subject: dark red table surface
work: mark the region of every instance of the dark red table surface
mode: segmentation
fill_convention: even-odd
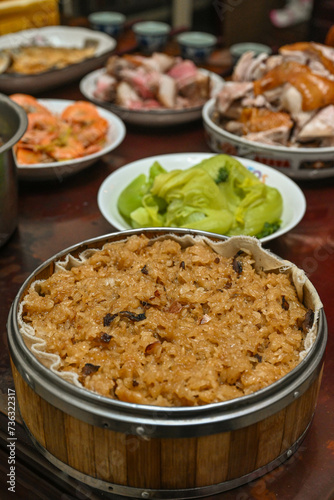
[[[6,322],[10,306],[20,286],[28,275],[41,263],[59,251],[83,240],[116,231],[102,216],[97,206],[97,193],[102,182],[113,171],[134,160],[158,154],[185,152],[210,152],[206,142],[201,120],[190,124],[164,129],[142,129],[128,126],[125,140],[119,147],[94,165],[74,176],[49,182],[19,182],[19,219],[17,229],[11,238],[0,250],[0,330],[1,338],[0,361],[0,394],[1,398],[0,429],[0,498],[33,499],[106,498],[88,487],[76,482],[71,486],[61,482],[51,470],[39,473],[31,457],[38,461],[23,428],[19,429],[16,486],[16,494],[8,492],[7,476],[8,470],[6,440],[7,425],[6,414],[8,389],[13,387],[6,336]],[[261,478],[241,487],[212,497],[223,500],[328,500],[334,498],[334,343],[333,339],[334,319],[334,300],[333,285],[334,263],[334,178],[323,180],[304,181],[299,183],[307,199],[307,211],[300,224],[288,233],[264,245],[275,253],[304,269],[317,289],[323,302],[329,330],[324,373],[315,416],[304,440],[295,454],[279,467]],[[45,93],[42,97],[77,99],[83,98],[76,83]],[[40,471],[44,471],[43,464],[37,465]]]

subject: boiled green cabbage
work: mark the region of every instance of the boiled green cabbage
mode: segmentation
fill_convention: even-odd
[[[118,210],[124,218],[133,228],[146,227],[179,227],[196,229],[223,234],[228,236],[242,234],[261,237],[272,233],[280,227],[283,204],[282,196],[278,190],[263,183],[236,159],[227,155],[215,155],[186,170],[174,170],[167,172],[157,161],[152,165],[148,177],[142,173],[124,189],[118,198]]]

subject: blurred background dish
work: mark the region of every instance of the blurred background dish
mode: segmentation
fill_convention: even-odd
[[[273,50],[267,45],[259,43],[249,42],[245,42],[243,43],[234,44],[230,47],[230,51],[234,65],[242,55],[246,52],[250,51],[256,56],[260,54],[264,54],[271,55]]]
[[[203,160],[209,158],[214,155],[208,153],[180,153],[174,154],[159,155],[138,160],[128,164],[114,172],[106,178],[100,187],[98,194],[98,205],[102,214],[109,223],[115,228],[121,230],[132,229],[120,214],[117,207],[118,196],[129,183],[139,175],[143,174],[147,175],[154,161],[157,161],[168,171],[179,169],[183,170],[191,167]],[[271,168],[254,161],[246,159],[236,158],[259,178],[264,180],[270,186],[277,188],[280,192],[283,198],[283,206],[282,223],[280,229],[274,233],[261,239],[262,242],[268,241],[284,234],[290,230],[298,224],[304,215],[306,208],[306,203],[305,198],[301,190],[291,179]]]
[[[178,124],[187,123],[200,118],[202,111],[202,106],[198,106],[181,109],[128,109],[113,103],[104,101],[95,97],[96,83],[99,78],[107,71],[103,68],[94,71],[85,76],[80,83],[80,91],[88,100],[111,111],[121,117],[124,122],[135,125],[159,127],[176,125]],[[203,69],[199,69],[203,74],[211,76],[212,86],[211,95],[214,97],[224,84],[224,80],[217,74]]]
[[[73,48],[82,48],[90,44],[96,47],[93,57],[86,59],[81,62],[64,67],[60,69],[54,69],[36,74],[4,73],[0,74],[0,91],[9,94],[16,92],[20,92],[29,93],[35,95],[40,92],[52,89],[80,78],[84,75],[102,65],[107,59],[116,46],[116,40],[104,33],[99,32],[84,28],[63,26],[48,26],[43,28],[26,30],[0,37],[0,52],[8,49],[13,50],[24,45],[30,44],[47,45],[56,47]]]
[[[97,12],[91,13],[88,17],[88,19],[90,26],[93,30],[97,30],[106,33],[114,38],[118,38],[123,29],[126,18],[124,14],[117,12],[105,11],[107,12]]]
[[[207,143],[212,151],[216,153],[223,153],[240,156],[249,159],[258,161],[274,168],[295,179],[305,179],[326,178],[334,176],[334,147],[292,147],[268,144],[252,141],[231,133],[225,130],[214,122],[212,118],[215,108],[215,98],[211,98],[204,106],[202,111],[203,121]]]
[[[42,181],[47,180],[59,180],[72,175],[92,165],[103,156],[113,150],[122,142],[125,137],[126,131],[124,123],[114,114],[102,108],[98,108],[98,114],[108,122],[109,126],[106,138],[106,142],[102,149],[98,152],[74,159],[61,161],[57,162],[41,163],[26,165],[17,164],[18,177],[22,180]],[[37,101],[44,106],[54,114],[59,114],[67,107],[76,101],[57,99],[41,99]]]
[[[177,35],[177,41],[180,47],[181,55],[184,59],[190,59],[197,63],[203,63],[208,59],[217,43],[217,37],[209,33],[199,32],[187,32]]]
[[[135,37],[140,49],[145,53],[151,53],[155,51],[159,51],[163,49],[167,42],[168,38],[171,28],[169,24],[163,22],[153,21],[144,21],[142,22],[138,22],[133,25],[133,30]]]

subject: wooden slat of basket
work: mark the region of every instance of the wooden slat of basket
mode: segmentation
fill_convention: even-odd
[[[167,439],[163,438],[161,441],[161,488],[166,489],[174,489],[189,488],[193,487],[195,483],[196,465],[194,458],[196,457],[196,450],[197,438],[187,438]]]
[[[258,451],[255,466],[256,470],[257,469],[266,465],[272,461],[281,454],[281,450],[286,410],[284,409],[263,420],[258,423],[258,432],[259,440],[257,446]]]
[[[132,435],[127,436],[126,449],[127,472],[128,480],[128,485],[135,487],[139,484],[144,488],[148,488],[159,489],[161,486],[161,478],[160,474],[161,470],[160,457],[160,439],[152,439],[146,440]]]
[[[230,431],[216,435],[204,436],[197,438],[196,480],[196,486],[199,487],[209,484],[217,484],[226,480],[228,472],[228,459],[230,448]]]
[[[45,440],[45,447],[52,455],[56,455],[58,459],[65,463],[69,462],[68,461],[67,446],[65,436],[65,434],[58,432],[58,430],[64,428],[65,424],[64,419],[64,413],[60,410],[51,405],[41,398],[40,399],[41,414],[43,415],[43,425],[40,427],[44,430]]]
[[[66,436],[68,459],[68,465],[73,468],[91,476],[96,477],[96,473],[93,426],[70,416],[71,415],[64,414],[64,432]]]
[[[96,470],[97,478],[113,483],[117,482],[118,484],[127,485],[126,443],[126,435],[118,432],[106,432],[106,430],[95,426],[94,429],[94,445],[96,461]]]
[[[41,398],[23,379],[14,365],[13,372],[17,398],[23,420],[38,443],[65,464],[89,476],[119,485],[162,490],[167,489],[183,489],[207,486],[221,483],[240,477],[268,464],[290,448],[302,435],[311,421],[316,404],[321,378],[321,373],[305,393],[277,413],[249,426],[228,432],[194,438],[156,438],[148,439],[93,426],[63,412]]]
[[[41,407],[41,399],[26,383],[16,369],[11,360],[12,370],[16,394],[21,416],[29,430],[41,445],[45,448],[46,444],[44,429],[44,414]]]

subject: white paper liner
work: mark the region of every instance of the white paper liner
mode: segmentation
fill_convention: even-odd
[[[152,245],[156,240],[167,239],[174,239],[180,243],[182,247],[190,246],[199,241],[204,241],[218,254],[229,258],[235,256],[237,252],[241,250],[252,255],[255,262],[255,269],[267,272],[279,272],[287,274],[295,286],[298,298],[306,307],[314,310],[314,321],[304,340],[304,350],[299,353],[300,361],[304,359],[311,348],[317,335],[319,312],[323,306],[316,290],[304,272],[291,262],[279,258],[268,250],[264,249],[257,238],[246,236],[235,236],[223,241],[215,241],[203,236],[165,234],[151,239]],[[19,306],[18,319],[19,328],[26,345],[41,363],[63,379],[79,387],[84,387],[79,381],[79,374],[71,372],[59,372],[58,368],[62,362],[59,355],[45,352],[46,341],[35,336],[35,332],[31,325],[25,322],[22,317],[23,307],[25,302],[23,298]],[[84,250],[78,257],[68,254],[63,258],[55,262],[55,272],[67,270],[81,265],[100,248]],[[35,280],[30,286],[38,292],[41,280]]]

